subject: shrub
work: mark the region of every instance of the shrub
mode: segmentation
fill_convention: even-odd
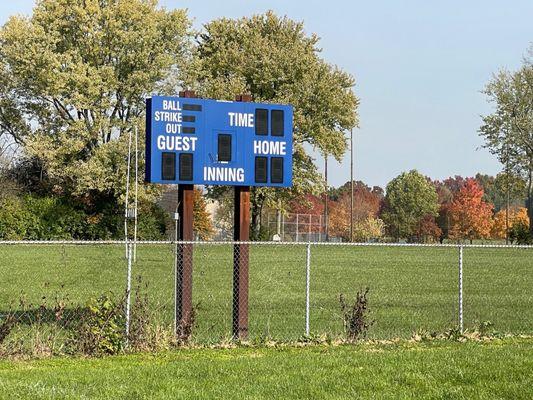
[[[71,238],[78,239],[83,237],[86,223],[86,219],[83,211],[75,209],[73,206],[56,197],[37,197],[29,195],[24,197],[24,205],[27,211],[32,217],[33,223],[29,224],[25,238],[38,240],[69,239]]]
[[[15,197],[5,197],[0,203],[0,239],[9,240],[20,240],[27,237],[28,229],[37,223],[36,218],[26,209],[22,199]]]
[[[521,245],[525,245],[533,243],[533,239],[530,234],[528,225],[524,221],[520,221],[512,225],[509,232],[509,237],[512,243],[515,243]]]
[[[158,322],[153,307],[150,307],[148,284],[143,283],[141,276],[136,279],[137,283],[132,293],[132,302],[131,315],[128,339],[128,351],[157,351],[168,350],[178,344],[173,324],[162,324]]]
[[[368,287],[363,291],[357,291],[356,298],[352,305],[349,305],[342,294],[340,296],[340,304],[343,317],[345,331],[348,340],[353,341],[366,337],[368,330],[374,323],[374,321],[369,319],[368,297],[369,289]]]
[[[148,289],[147,291],[148,285],[142,283],[142,276],[137,276],[137,284],[133,293],[134,297],[131,312],[130,326],[128,339],[129,343],[133,348],[142,349],[148,346],[150,325],[153,323],[149,310]],[[143,286],[145,290],[143,294],[142,292]]]
[[[4,196],[0,201],[0,239],[7,240],[33,240],[76,239],[101,240],[119,238],[123,238],[124,230],[123,209],[112,201],[94,209],[85,205],[74,203],[64,198],[51,196],[43,197],[32,195],[26,195],[22,197]],[[140,209],[138,223],[138,238],[142,240],[157,240],[165,237],[168,216],[158,205],[147,205]]]
[[[15,196],[4,198],[0,203],[0,239],[13,240],[29,239],[38,240],[79,238],[83,237],[85,221],[84,213],[57,198],[51,197],[39,197],[27,195],[21,198]]]
[[[90,355],[115,354],[119,353],[124,347],[126,338],[125,331],[124,301],[118,301],[113,300],[112,294],[105,294],[88,302],[85,314],[82,318],[77,334],[76,340],[82,353]]]
[[[0,344],[4,343],[3,342],[12,330],[16,324],[17,321],[14,313],[10,313],[6,315],[1,319],[0,320]]]
[[[139,209],[138,224],[138,238],[141,240],[156,240],[165,238],[167,224],[170,225],[169,216],[162,208],[156,205],[151,204]]]
[[[490,336],[495,334],[494,328],[494,324],[490,321],[483,321],[478,324],[477,331],[479,332],[480,336],[485,337]]]
[[[192,337],[193,331],[196,325],[196,315],[198,306],[192,308],[191,313],[188,319],[182,318],[178,323],[176,328],[176,332],[177,344],[181,344],[181,345],[189,343]]]

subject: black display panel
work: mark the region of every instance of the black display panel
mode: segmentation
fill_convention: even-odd
[[[271,117],[272,121],[271,126],[272,126],[272,130],[271,132],[272,136],[284,136],[284,111],[282,110],[272,110],[271,113]]]
[[[282,157],[272,157],[271,160],[271,183],[283,183],[283,161],[284,161]]]
[[[193,153],[181,153],[179,157],[179,180],[186,181],[193,181]]]
[[[268,135],[268,110],[266,109],[261,109],[259,108],[255,110],[255,134],[258,135]]]
[[[232,157],[232,136],[228,134],[218,134],[218,161],[223,161],[227,162],[231,161]]]
[[[268,173],[267,169],[268,167],[268,161],[267,157],[256,157],[255,160],[255,182],[258,183],[266,183],[267,181]]]
[[[161,180],[175,180],[176,176],[176,153],[166,152],[162,152],[162,157]]]

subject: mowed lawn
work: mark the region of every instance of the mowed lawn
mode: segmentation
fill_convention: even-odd
[[[127,355],[99,359],[59,358],[29,361],[0,361],[0,399],[249,399],[349,399],[368,398],[393,399],[533,399],[533,339],[504,339],[486,343],[474,342],[446,342],[346,345],[337,347],[315,346],[310,347],[211,349],[186,349],[161,354]]]
[[[343,333],[342,317],[339,304],[339,294],[353,300],[358,289],[370,287],[369,304],[375,322],[368,335],[376,338],[409,337],[415,330],[442,331],[458,325],[458,252],[457,248],[371,247],[329,246],[318,245],[311,248],[310,324],[312,333],[338,335]],[[85,304],[88,299],[109,291],[118,296],[124,293],[126,281],[126,263],[123,245],[0,245],[0,313],[20,308],[19,299],[25,299],[27,308],[35,310],[44,299],[50,303],[56,297],[67,298],[69,304]],[[464,253],[464,311],[465,327],[473,329],[481,322],[490,321],[499,332],[533,333],[533,249],[465,248]],[[270,337],[285,340],[299,339],[305,331],[306,245],[253,245],[250,250],[250,338]],[[232,264],[233,250],[231,245],[195,245],[193,299],[197,309],[195,339],[200,342],[216,342],[228,337],[231,332],[232,290]],[[154,317],[159,323],[172,326],[174,305],[174,254],[172,245],[138,245],[137,260],[133,267],[134,287],[138,276],[142,277],[143,291],[148,294]]]

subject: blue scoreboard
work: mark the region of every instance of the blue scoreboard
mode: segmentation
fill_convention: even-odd
[[[170,184],[189,184],[288,187],[292,185],[292,162],[293,140],[292,122],[293,114],[292,106],[286,105],[222,101],[207,99],[156,96],[147,100],[146,139],[146,181],[151,183]]]

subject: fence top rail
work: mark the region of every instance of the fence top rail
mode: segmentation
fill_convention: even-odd
[[[256,246],[276,245],[277,246],[325,246],[348,247],[416,247],[471,248],[499,248],[522,249],[533,249],[533,245],[516,245],[494,244],[473,244],[451,243],[442,244],[440,243],[397,243],[375,242],[294,242],[272,241],[186,241],[160,240],[162,241],[148,240],[129,241],[121,240],[103,240],[99,241],[83,240],[0,240],[0,246],[5,245],[126,245],[126,243],[144,245],[150,244],[155,245],[187,244],[204,245],[225,245],[246,244]]]

